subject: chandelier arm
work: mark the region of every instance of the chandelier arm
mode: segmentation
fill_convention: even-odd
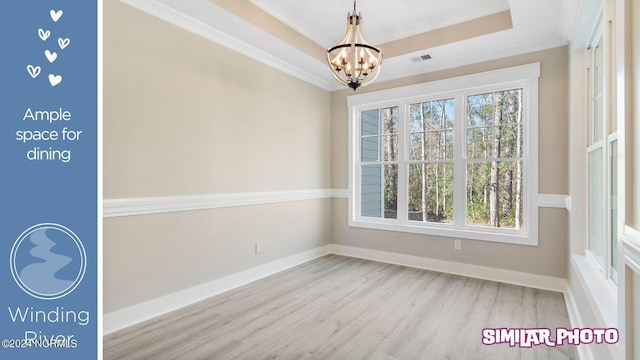
[[[370,76],[362,81],[362,86],[366,85],[376,80],[380,73],[380,71],[373,71]]]
[[[335,80],[342,85],[346,85],[345,86],[349,83],[345,79],[339,76],[340,75],[334,72],[331,72]]]

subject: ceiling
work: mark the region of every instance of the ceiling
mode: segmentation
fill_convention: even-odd
[[[507,0],[459,0],[437,1],[413,0],[396,1],[380,0],[360,0],[357,4],[357,10],[363,15],[365,35],[369,42],[379,44],[471,20],[510,9]],[[250,2],[309,38],[326,49],[343,38],[346,31],[347,15],[352,9],[353,0],[334,0],[312,1],[288,0],[249,0]]]
[[[384,58],[378,82],[566,45],[573,29],[573,23],[579,0],[404,0],[400,1],[360,0],[357,4],[358,11],[362,13],[364,35],[368,42],[382,49]],[[347,13],[353,9],[353,0],[120,0],[126,3],[292,75],[328,90],[343,89],[333,79],[324,61],[324,50],[342,40],[346,29]],[[431,54],[432,60],[416,61],[424,54]]]

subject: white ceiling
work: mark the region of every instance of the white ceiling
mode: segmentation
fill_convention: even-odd
[[[513,25],[510,29],[392,57],[385,57],[378,82],[541,50],[566,45],[573,27],[573,21],[579,0],[408,0],[396,1],[374,0],[361,0],[356,4],[364,19],[363,31],[367,40],[374,45],[391,41],[449,26],[506,10],[510,11]],[[328,68],[321,60],[268,33],[208,0],[120,0],[126,3],[308,82],[329,90],[343,89],[333,79]],[[353,0],[248,0],[282,22],[325,48],[342,40],[346,27],[346,15],[353,7]],[[414,63],[411,59],[426,53],[432,54],[433,59]]]
[[[361,13],[364,23],[363,27],[367,41],[377,44],[395,40],[504,11],[509,9],[508,0],[449,0],[445,1],[411,0],[396,1],[380,0],[359,0],[357,4],[357,11]],[[347,14],[353,10],[353,0],[326,0],[318,1],[282,0],[248,0],[252,3],[323,47],[328,48],[343,38],[346,30]],[[535,4],[535,0],[529,1]]]

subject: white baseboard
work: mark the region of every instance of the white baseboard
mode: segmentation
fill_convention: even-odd
[[[104,315],[103,320],[103,334],[106,335],[192,304],[210,297],[233,289],[290,268],[299,265],[330,253],[330,246],[327,245],[290,256],[252,268],[200,285],[171,294]]]
[[[565,279],[492,268],[388,252],[331,244],[297,254],[217,279],[210,282],[103,315],[103,334],[107,335],[117,331],[203,300],[260,279],[331,253],[346,256],[359,258],[417,268],[488,280],[560,292],[565,292],[567,287]]]
[[[567,285],[566,279],[552,277],[494,268],[448,261],[427,258],[403,254],[339,245],[331,244],[331,252],[335,254],[371,260],[452,274],[494,281],[535,288],[560,292],[565,292]]]

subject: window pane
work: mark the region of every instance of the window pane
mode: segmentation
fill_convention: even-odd
[[[397,161],[398,157],[398,138],[397,134],[392,136],[370,136],[362,137],[361,142],[361,161],[365,162],[386,161]]]
[[[502,99],[502,107],[501,105],[502,114],[500,120],[500,124],[522,124],[522,113],[521,109],[522,95],[522,89],[513,89],[505,91],[496,93],[495,100]],[[496,106],[500,106],[497,103]]]
[[[399,107],[389,107],[389,108],[369,110],[361,112],[361,161],[365,162],[384,161],[397,161],[398,149],[397,150],[398,139],[397,132],[399,111]]]
[[[379,150],[380,146],[380,136],[368,136],[366,137],[362,137],[361,142],[361,161],[365,162],[374,161],[378,161]]]
[[[603,132],[602,123],[603,125],[604,112],[603,105],[604,97],[601,95],[594,99],[594,121],[593,128],[594,138],[592,143],[602,140],[603,136]]]
[[[603,121],[604,117],[603,106],[604,96],[603,92],[604,86],[604,76],[602,38],[594,48],[594,57],[593,74],[594,78],[593,83],[593,98],[594,102],[593,113],[593,142],[595,143],[603,138]]]
[[[524,136],[522,124],[522,100],[523,92],[521,88],[475,95],[467,97],[468,107],[466,124],[467,128],[466,140],[467,158],[476,159],[520,158],[524,156],[523,151],[524,147],[523,140]]]
[[[523,180],[522,173],[523,165],[521,161],[489,161],[485,162],[467,163],[467,185],[466,198],[467,224],[472,225],[518,229],[522,229],[523,210]]]
[[[443,131],[433,131],[425,133],[414,133],[410,135],[409,148],[409,160],[436,160],[453,159],[454,137],[454,132],[451,130],[445,130]]]
[[[361,117],[361,136],[374,135],[378,135],[380,132],[379,111],[380,110],[377,109],[373,110],[363,111]]]
[[[467,131],[467,157],[471,159],[506,158],[518,158],[523,156],[523,134],[521,125],[505,125],[503,126],[477,127],[470,127]]]
[[[398,165],[392,164],[394,165],[384,165],[384,186],[385,184],[384,193],[384,218],[397,219],[397,208],[398,186]]]
[[[382,200],[383,186],[382,165],[369,165],[367,166],[362,166],[361,175],[361,215],[367,217],[382,217],[382,211],[383,205]]]
[[[522,123],[522,89],[512,89],[510,90],[467,96],[467,126],[475,126],[484,127],[493,125],[510,124],[518,124]]]
[[[431,101],[422,103],[411,104],[409,108],[410,117],[409,128],[409,132],[425,132],[435,130],[453,129],[454,113],[454,99],[446,99],[444,100]]]
[[[383,161],[397,161],[398,157],[398,150],[397,146],[398,138],[397,134],[392,136],[384,136],[384,145],[383,143],[384,149],[384,156]]]
[[[408,199],[409,207],[408,219],[416,221],[451,223],[453,220],[453,163],[415,163],[409,165],[409,184]]]
[[[596,95],[600,94],[603,88],[603,56],[602,41],[602,37],[596,46],[595,45],[594,52],[594,94]]]
[[[361,216],[367,217],[386,218],[397,218],[397,180],[398,174],[397,169],[397,165],[368,165],[362,166],[361,173]]]
[[[611,220],[611,267],[617,272],[618,242],[618,222],[617,218],[618,214],[617,195],[618,191],[617,190],[617,141],[613,141],[611,144],[611,162],[610,166],[611,196],[610,203],[611,201],[611,207],[610,212]]]
[[[388,134],[386,135],[396,134],[397,132],[399,112],[399,108],[397,106],[388,108],[362,111],[361,116],[361,136],[374,135],[381,135]]]
[[[409,104],[409,132],[417,132],[424,131],[423,122],[424,115],[421,111],[423,103],[418,103],[416,104]]]
[[[382,114],[384,125],[384,134],[396,134],[398,129],[398,125],[399,109],[398,107],[392,107],[388,108],[382,109]]]
[[[603,194],[604,196],[603,179],[603,151],[601,147],[588,153],[588,238],[589,248],[601,263],[604,251],[604,241],[603,237],[604,233]]]
[[[453,129],[453,99],[447,99],[445,100],[431,101],[433,123],[436,129]]]
[[[486,126],[493,125],[493,115],[494,110],[493,105],[493,93],[487,93],[485,94],[475,95],[467,97],[467,126]]]
[[[445,99],[413,104],[409,105],[409,159],[421,161],[428,160],[434,160],[453,159],[454,137],[453,127],[454,115],[454,99]]]

